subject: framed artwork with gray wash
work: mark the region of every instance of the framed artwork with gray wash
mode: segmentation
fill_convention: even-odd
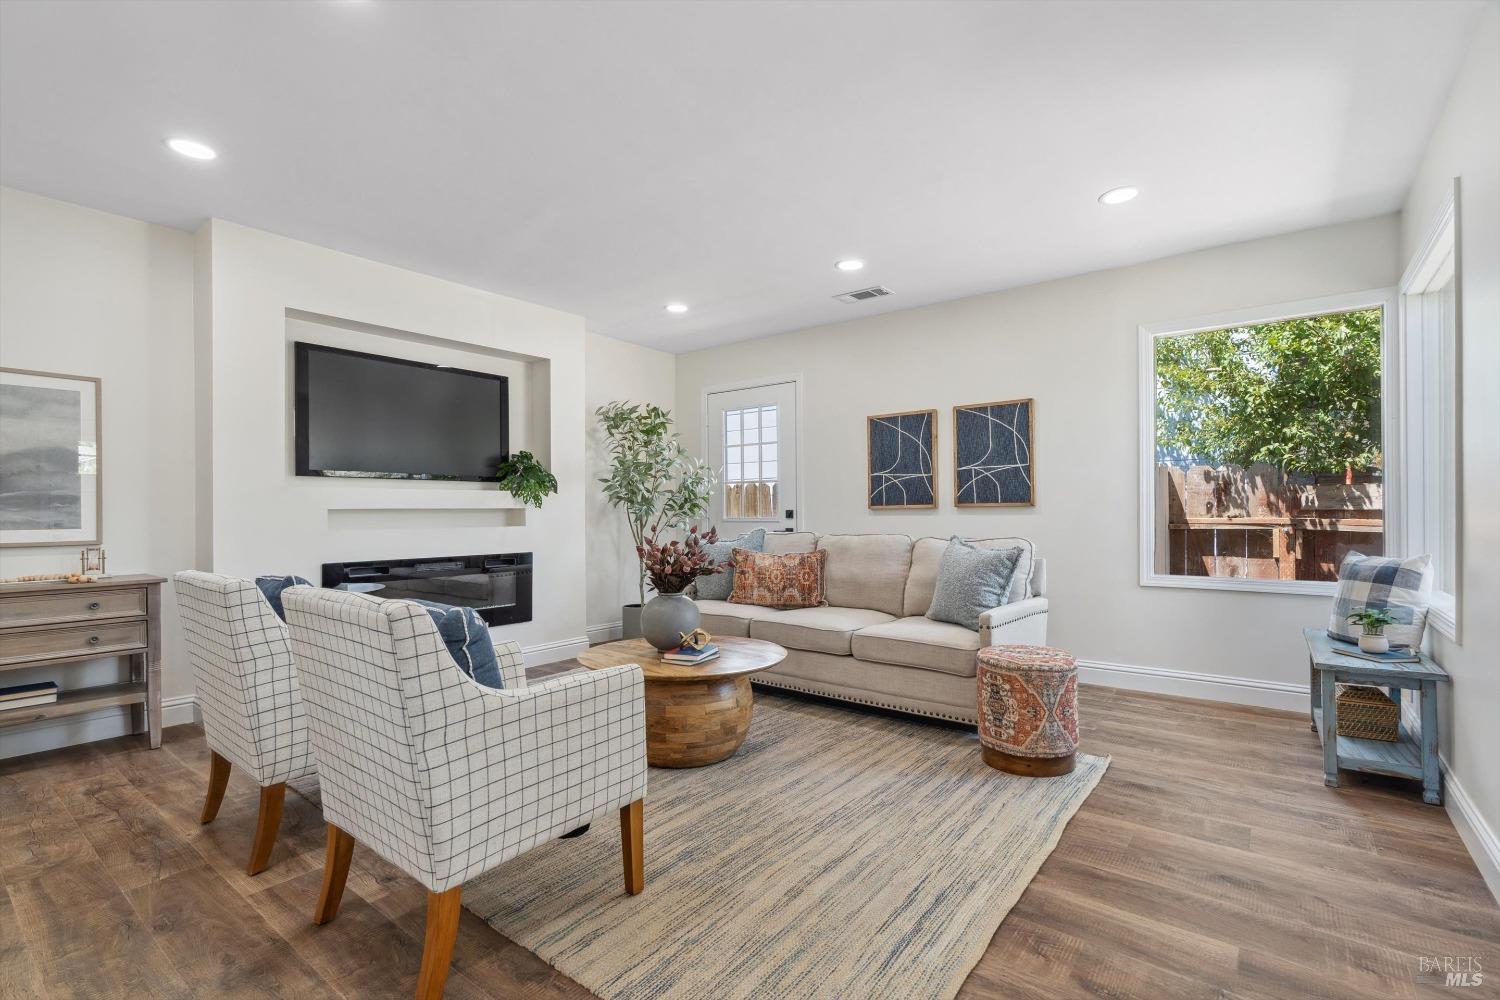
[[[1035,410],[1034,399],[1028,398],[954,406],[955,506],[960,507],[1007,507],[1035,505],[1035,459],[1033,445]]]
[[[101,418],[101,381],[97,378],[0,367],[0,547],[100,544],[102,535]]]
[[[935,456],[937,452],[936,422],[938,413],[935,409],[876,415],[867,418],[867,505],[869,509],[928,509],[937,507]]]

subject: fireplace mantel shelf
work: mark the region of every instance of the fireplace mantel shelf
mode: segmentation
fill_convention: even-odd
[[[509,493],[493,487],[486,489],[468,489],[448,487],[432,483],[415,483],[402,487],[378,486],[345,482],[337,486],[320,485],[307,487],[308,494],[316,497],[319,505],[328,510],[515,510],[524,508],[524,504]]]

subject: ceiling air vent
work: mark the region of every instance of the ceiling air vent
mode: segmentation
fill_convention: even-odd
[[[889,295],[891,294],[891,290],[883,286],[872,287],[833,296],[838,300],[849,303],[855,303]]]

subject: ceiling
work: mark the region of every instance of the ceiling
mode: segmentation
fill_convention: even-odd
[[[1483,2],[892,2],[512,3],[380,0],[292,2],[0,2],[0,183],[187,230],[214,216],[584,315],[592,331],[677,352],[1110,267],[1197,248],[1394,211],[1401,203]],[[200,138],[220,153],[211,164],[186,160],[163,148],[164,138]],[[831,296],[878,282],[892,296],[851,306]],[[1137,201],[1103,208],[1096,195],[1123,183],[1141,187]],[[863,257],[869,267],[851,276],[833,269],[840,257]],[[692,306],[683,316],[663,312],[674,299]]]

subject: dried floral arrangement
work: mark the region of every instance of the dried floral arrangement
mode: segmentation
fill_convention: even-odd
[[[696,527],[690,528],[684,539],[661,542],[659,536],[662,525],[652,525],[643,543],[635,549],[653,589],[659,594],[675,594],[683,591],[700,576],[713,575],[724,572],[724,567],[716,564],[712,556],[705,547],[718,541],[717,530],[712,528],[701,535]]]

